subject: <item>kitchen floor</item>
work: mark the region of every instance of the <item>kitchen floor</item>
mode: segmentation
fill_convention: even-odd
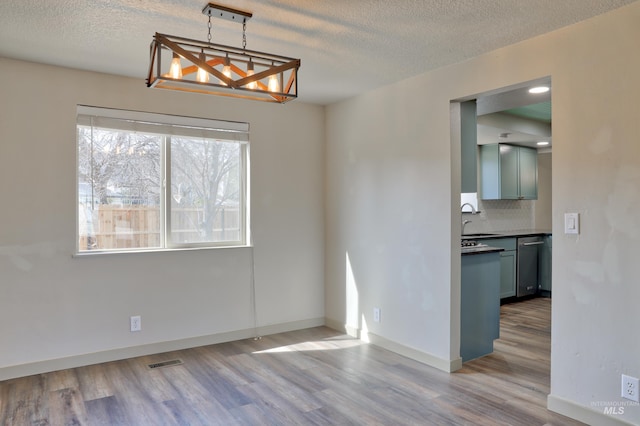
[[[465,363],[463,369],[457,373],[476,375],[478,383],[492,383],[486,389],[491,398],[506,399],[502,402],[508,406],[525,404],[534,413],[541,407],[546,407],[546,399],[550,391],[551,315],[551,298],[539,297],[501,305],[500,336],[494,343],[494,352],[487,356]],[[567,419],[565,424],[583,424],[572,420]]]

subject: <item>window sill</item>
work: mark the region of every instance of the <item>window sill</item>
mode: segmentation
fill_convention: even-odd
[[[173,252],[181,252],[211,250],[240,249],[253,248],[253,245],[248,245],[242,244],[240,245],[198,247],[186,247],[172,248],[150,249],[129,250],[107,251],[102,251],[98,250],[94,251],[89,251],[77,252],[72,255],[72,258],[83,258],[99,256],[124,255],[139,254],[164,253]]]

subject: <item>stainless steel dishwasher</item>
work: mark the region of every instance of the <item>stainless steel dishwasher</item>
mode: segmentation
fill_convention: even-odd
[[[539,281],[538,276],[539,251],[544,242],[543,237],[538,236],[532,237],[523,237],[517,239],[517,283],[516,296],[519,297],[536,294],[538,290],[538,285]]]

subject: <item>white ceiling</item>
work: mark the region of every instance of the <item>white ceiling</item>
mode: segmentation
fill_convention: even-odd
[[[216,3],[252,12],[254,17],[247,23],[247,48],[302,59],[299,75],[299,99],[305,102],[328,104],[423,72],[467,59],[492,50],[560,28],[636,1],[632,0],[314,0],[221,0]],[[151,38],[155,32],[206,40],[207,18],[200,12],[208,1],[198,0],[1,0],[0,5],[0,56],[140,78],[142,85],[147,71]],[[241,25],[214,18],[212,42],[241,47]]]
[[[478,119],[477,136],[478,144],[507,143],[535,148],[541,151],[551,151],[552,144],[551,117],[539,120],[512,115],[509,110],[548,102],[548,114],[551,114],[552,83],[548,76],[531,82],[524,82],[515,86],[496,90],[495,92],[483,94],[477,98],[477,107]],[[551,90],[541,94],[529,94],[529,89],[536,86],[548,86]],[[546,146],[538,146],[537,143],[542,141],[549,142]]]

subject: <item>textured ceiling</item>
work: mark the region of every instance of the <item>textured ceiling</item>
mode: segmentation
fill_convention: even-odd
[[[303,0],[221,0],[216,3],[253,12],[253,18],[247,23],[247,48],[302,59],[299,77],[299,99],[306,102],[326,104],[439,67],[457,62],[589,18],[637,0]],[[136,77],[144,84],[152,35],[157,32],[206,41],[207,19],[201,12],[207,1],[189,0],[1,0],[0,5],[0,56]],[[213,19],[213,43],[241,46],[241,26],[236,23]]]

